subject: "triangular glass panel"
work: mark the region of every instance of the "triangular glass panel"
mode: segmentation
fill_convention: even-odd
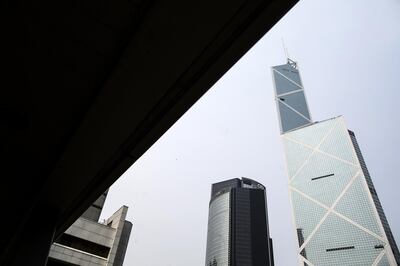
[[[295,131],[289,132],[286,135],[291,138],[306,144],[314,148],[318,145],[329,132],[336,122],[336,120],[328,120],[326,121],[314,123],[311,125],[300,129]]]
[[[276,71],[278,71],[283,75],[291,80],[295,83],[301,86],[302,86],[302,84],[300,78],[299,71],[288,64],[284,64],[286,65],[281,65],[273,67]]]
[[[379,227],[376,213],[375,213],[373,204],[368,196],[369,192],[365,187],[364,182],[364,177],[361,175],[357,177],[338,203],[335,207],[335,211],[342,214],[356,223],[371,231],[380,236],[382,236],[382,233]]]
[[[276,93],[278,96],[282,94],[298,90],[303,88],[298,86],[299,84],[294,83],[286,78],[286,77],[276,71],[273,71],[274,79],[275,83]]]
[[[286,106],[281,102],[278,102],[279,107],[279,111],[282,129],[282,133],[302,126],[312,123],[310,121],[304,118]]]
[[[381,259],[377,265],[378,266],[390,266],[390,264],[388,260],[386,253]]]
[[[308,260],[315,265],[322,266],[326,266],[339,265],[343,266],[366,265],[372,265],[382,250],[375,247],[385,243],[348,222],[333,214],[330,214],[322,224],[306,245],[305,250]]]
[[[345,187],[355,175],[359,169],[356,167],[343,162],[318,152],[315,152],[304,166],[289,184],[316,200],[329,207],[333,204]]]
[[[287,169],[289,177],[290,180],[292,176],[293,176],[304,163],[308,157],[309,157],[312,152],[312,150],[302,145],[292,141],[284,138],[283,140],[285,151]]]
[[[293,210],[295,215],[296,227],[297,235],[299,243],[299,247],[304,243],[320,221],[323,217],[326,214],[327,210],[310,200],[295,191],[291,190],[291,197]]]
[[[304,92],[305,91],[300,91],[298,92],[279,97],[279,100],[284,102],[288,105],[307,118],[310,119],[310,116],[307,104],[305,99]]]
[[[341,120],[335,126],[329,135],[319,147],[320,150],[340,158],[349,162],[355,164],[357,163],[356,156],[349,135],[347,128],[345,128],[344,124]]]

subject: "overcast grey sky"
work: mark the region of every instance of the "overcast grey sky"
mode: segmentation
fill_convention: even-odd
[[[302,0],[269,32],[225,75],[111,187],[102,217],[108,217],[123,204],[129,206],[128,219],[133,222],[133,229],[125,260],[126,266],[191,266],[204,265],[210,187],[212,183],[232,178],[245,176],[257,180],[266,186],[267,190],[271,235],[273,239],[276,265],[281,266],[296,265],[296,243],[290,210],[282,144],[280,140],[270,67],[286,63],[280,38],[284,38],[290,57],[298,62],[312,116],[315,122],[343,114],[349,128],[355,132],[395,238],[400,245],[399,187],[400,177],[397,169],[400,164],[400,140],[398,136],[400,121],[398,108],[400,92],[400,0]]]

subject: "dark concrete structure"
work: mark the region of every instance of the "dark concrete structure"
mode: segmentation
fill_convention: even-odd
[[[0,240],[0,264],[13,265],[44,264],[51,242],[59,236],[202,95],[298,1],[296,0],[255,0],[189,1],[127,0],[37,1],[21,0],[4,2],[1,8],[2,28],[0,113],[1,117],[1,149],[2,175],[0,200],[7,203],[2,206],[2,228],[7,228]],[[50,219],[41,220],[44,215]]]
[[[128,206],[122,206],[110,217],[101,221],[99,219],[107,194],[107,190],[85,211],[81,217],[77,220],[60,236],[55,241],[51,247],[47,264],[47,266],[72,266],[76,265],[85,266],[122,266],[131,233],[132,223],[126,220]]]
[[[205,266],[270,266],[274,265],[272,244],[272,240],[269,235],[268,221],[265,189],[263,185],[253,180],[246,178],[240,179],[233,179],[217,183],[212,185],[211,200],[210,199],[206,257]]]

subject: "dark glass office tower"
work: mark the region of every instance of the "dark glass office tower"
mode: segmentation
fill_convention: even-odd
[[[205,266],[266,266],[274,265],[273,258],[272,240],[269,235],[265,187],[256,181],[247,178],[237,179],[233,179],[213,184],[212,187],[209,209],[207,244],[206,257]]]
[[[349,131],[344,120],[341,116],[318,122],[312,122],[298,68],[295,62],[288,60],[287,64],[276,66],[272,68],[282,138],[286,160],[287,170],[289,178],[289,189],[294,221],[299,246],[298,251],[298,260],[300,265],[314,266],[352,265],[393,266],[400,265],[400,255],[384,213],[382,207],[353,132]]]

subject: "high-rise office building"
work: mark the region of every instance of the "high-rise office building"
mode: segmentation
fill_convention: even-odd
[[[353,132],[348,130],[342,116],[318,122],[312,122],[296,62],[288,60],[287,64],[272,67],[282,140],[284,145],[291,201],[295,227],[299,246],[298,255],[300,265],[342,265],[376,265],[380,266],[389,265],[400,265],[400,255],[365,163]]]
[[[47,266],[122,266],[131,231],[132,226],[131,222],[125,220],[126,218],[128,207],[123,206],[118,210],[109,218],[99,223],[100,215],[106,198],[107,192],[105,192],[85,211],[83,215],[55,241],[50,250]]]
[[[212,187],[209,209],[207,244],[205,266],[267,266],[274,265],[273,258],[272,241],[269,235],[267,211],[266,198],[266,194],[264,186],[253,180],[247,178],[237,179],[233,179],[213,184]]]

